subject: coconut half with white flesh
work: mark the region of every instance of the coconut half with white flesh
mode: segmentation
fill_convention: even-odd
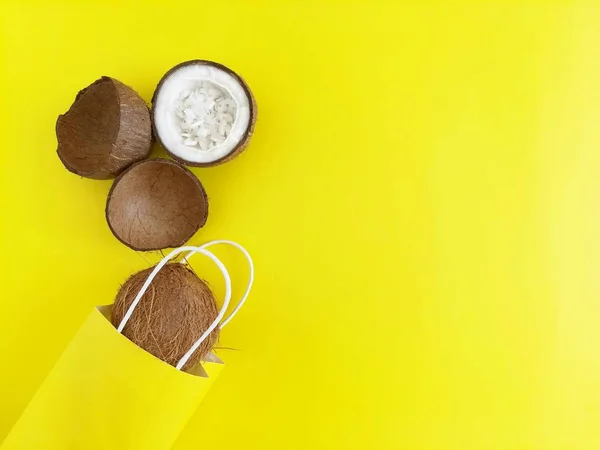
[[[152,101],[152,118],[154,134],[157,140],[173,158],[187,165],[203,167],[213,166],[229,161],[241,153],[248,145],[253,132],[257,116],[256,102],[248,86],[242,78],[230,69],[220,64],[204,60],[194,60],[179,64],[166,73],[157,86]]]

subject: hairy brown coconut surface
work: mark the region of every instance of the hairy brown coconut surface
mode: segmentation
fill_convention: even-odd
[[[152,137],[149,109],[143,100],[134,90],[115,79],[107,77],[103,77],[78,93],[72,106],[65,114],[58,117],[56,128],[58,143],[58,156],[69,171],[87,178],[100,179],[109,179],[115,177],[131,164],[148,157],[151,149]]]
[[[155,250],[184,245],[194,233],[206,223],[208,212],[208,197],[202,185],[195,175],[177,162],[163,159],[149,159],[134,164],[116,179],[109,193],[106,208],[106,218],[111,231],[121,242],[135,250]]]
[[[158,358],[174,366],[210,326],[219,314],[214,296],[210,288],[189,269],[180,263],[169,263],[159,271],[140,301],[123,330],[123,334],[137,345]],[[117,327],[154,267],[135,273],[126,281],[117,294],[112,310],[112,324]],[[183,367],[184,370],[195,366],[214,346],[218,340],[219,332],[218,326],[198,348]]]
[[[241,77],[226,66],[207,60],[193,60],[179,64],[167,72],[160,81],[155,91],[152,101],[152,120],[155,137],[173,158],[187,165],[204,167],[217,165],[229,161],[241,153],[248,145],[252,136],[257,116],[257,108],[255,99],[248,85]]]

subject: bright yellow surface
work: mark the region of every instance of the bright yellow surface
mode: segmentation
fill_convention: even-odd
[[[255,92],[260,111],[255,137],[246,155],[217,168],[196,171],[212,199],[208,226],[192,239],[193,244],[220,237],[239,240],[254,254],[258,269],[256,286],[245,309],[223,334],[222,345],[243,350],[223,352],[227,366],[175,446],[177,450],[202,448],[227,449],[589,450],[600,448],[600,7],[597,2],[461,3],[371,2],[184,2],[99,3],[95,6],[3,2],[0,11],[2,31],[1,120],[4,153],[1,164],[3,287],[0,327],[0,436],[6,433],[93,304],[110,302],[121,280],[149,264],[112,238],[102,214],[110,183],[81,179],[64,170],[55,154],[54,119],[69,106],[78,90],[104,74],[136,87],[148,101],[160,76],[175,63],[191,58],[215,59],[241,72]],[[232,272],[242,284],[245,270],[240,262]]]

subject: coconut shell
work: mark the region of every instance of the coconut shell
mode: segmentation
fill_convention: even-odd
[[[141,299],[123,330],[123,335],[137,345],[158,358],[174,366],[211,325],[219,314],[214,296],[208,285],[183,264],[177,263],[169,263],[160,270]],[[115,299],[112,312],[112,324],[117,327],[154,267],[141,271],[131,276],[120,289]],[[218,326],[202,343],[183,367],[184,370],[195,366],[214,346],[218,340],[219,332]]]
[[[66,113],[58,117],[56,128],[58,143],[58,156],[68,170],[84,177],[96,179],[107,179],[114,178],[132,163],[148,157],[151,151],[152,137],[150,116],[148,107],[144,101],[134,90],[115,79],[107,77],[103,77],[78,93],[74,103]]]
[[[134,164],[116,179],[109,193],[105,212],[108,224],[113,234],[124,244],[135,250],[156,250],[184,245],[206,222],[208,214],[208,197],[201,183],[195,175],[177,162],[164,159],[149,159]]]
[[[174,154],[165,146],[156,130],[154,108],[151,113],[154,137],[172,158],[186,165],[198,167],[210,167],[219,165],[227,162],[233,159],[243,152],[248,146],[253,135],[258,113],[256,101],[254,96],[248,85],[242,77],[224,65],[208,60],[190,60],[179,64],[170,69],[160,80],[154,92],[152,99],[153,106],[162,85],[167,78],[173,73],[184,66],[198,64],[209,65],[217,68],[233,76],[241,85],[250,101],[250,120],[247,128],[238,144],[230,153],[219,159],[208,163],[201,163],[188,161]]]

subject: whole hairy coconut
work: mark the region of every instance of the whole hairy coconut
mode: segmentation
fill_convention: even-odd
[[[238,156],[248,145],[253,134],[257,115],[257,107],[255,99],[247,83],[236,73],[222,64],[205,60],[193,60],[179,64],[167,72],[159,82],[152,99],[152,117],[154,134],[157,140],[173,158],[187,165],[205,167],[213,166],[224,163]]]
[[[159,271],[140,301],[123,330],[123,334],[135,344],[163,361],[175,366],[184,355],[217,318],[218,311],[214,296],[208,285],[183,264],[171,263],[166,265]],[[117,327],[154,267],[141,271],[131,276],[120,289],[115,299],[112,312],[112,324]],[[219,334],[218,326],[202,343],[183,367],[184,370],[194,367],[216,344]]]
[[[186,243],[198,229],[206,223],[208,212],[208,197],[202,185],[196,176],[177,162],[164,159],[147,159],[133,165],[116,179],[109,193],[106,208],[106,219],[113,234],[126,245],[135,250],[154,250],[180,246]]]
[[[152,140],[151,124],[149,110],[145,102],[134,90],[114,78],[102,77],[78,93],[74,103],[66,113],[58,117],[56,128],[58,143],[57,153],[66,168],[70,171],[81,176],[94,179],[109,179],[115,177],[133,163],[149,156],[151,150]]]

